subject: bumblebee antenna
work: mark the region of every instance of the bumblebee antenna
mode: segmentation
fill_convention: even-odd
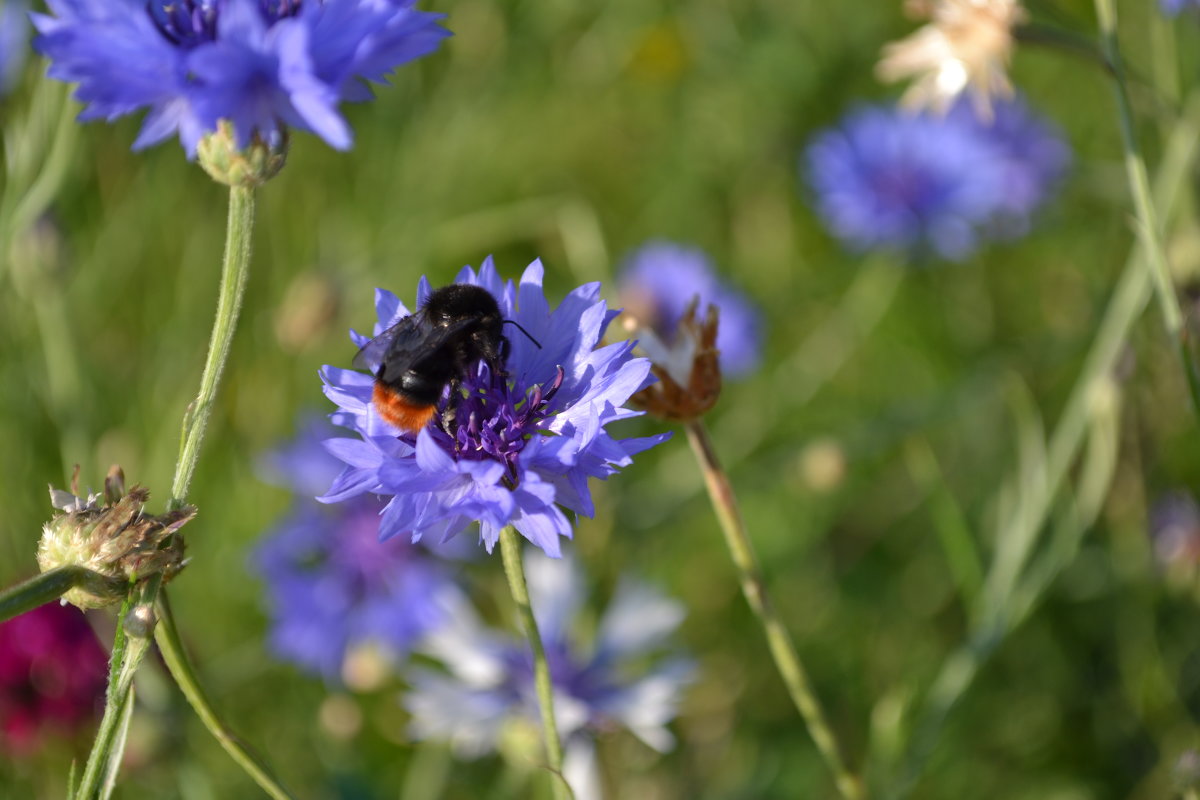
[[[516,321],[507,319],[502,320],[502,324],[512,324],[526,336],[538,349],[542,349],[542,347],[538,341],[526,330],[518,323]]]

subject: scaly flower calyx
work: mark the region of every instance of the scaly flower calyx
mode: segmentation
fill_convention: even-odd
[[[178,530],[196,514],[195,507],[187,506],[157,516],[144,513],[143,508],[149,497],[149,490],[136,485],[126,493],[123,472],[114,465],[106,479],[104,495],[89,493],[86,498],[78,496],[76,484],[70,492],[50,488],[52,504],[62,512],[45,525],[37,556],[41,572],[68,565],[80,566],[100,575],[132,582],[160,573],[165,583],[184,567],[184,542]],[[123,599],[124,593],[99,592],[94,586],[75,588],[64,594],[63,599],[81,608],[96,608],[113,604]]]
[[[288,151],[289,139],[286,130],[282,130],[274,145],[256,134],[247,146],[239,147],[233,125],[229,120],[221,120],[216,131],[206,135],[200,141],[197,149],[199,165],[217,182],[233,187],[246,188],[257,188],[276,175],[285,165]]]

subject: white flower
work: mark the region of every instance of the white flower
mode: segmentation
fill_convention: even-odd
[[[904,103],[944,112],[960,94],[970,90],[978,112],[986,118],[990,118],[992,97],[1000,95],[1011,96],[1012,88],[1007,73],[1013,47],[1012,29],[1026,19],[1026,12],[1018,0],[918,0],[908,4],[912,14],[929,18],[930,22],[906,38],[886,46],[876,71],[881,80],[892,82],[914,78],[914,82],[904,96]]]

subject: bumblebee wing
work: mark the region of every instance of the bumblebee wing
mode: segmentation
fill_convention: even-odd
[[[421,337],[421,317],[419,313],[404,317],[362,346],[352,361],[353,368],[367,371],[375,374],[382,365],[394,341],[407,342]]]
[[[404,373],[423,360],[435,354],[451,339],[472,324],[473,320],[469,319],[458,320],[446,325],[428,325],[419,312],[401,320],[364,346],[354,360],[354,367],[371,371],[384,382],[397,382]]]

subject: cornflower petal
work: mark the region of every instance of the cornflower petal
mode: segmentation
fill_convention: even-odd
[[[890,250],[920,261],[930,256],[958,262],[970,256],[985,240],[1010,239],[1025,232],[1061,180],[1069,164],[1069,150],[1055,129],[1037,118],[1019,98],[996,103],[991,120],[982,120],[965,99],[944,115],[910,113],[894,107],[863,107],[851,112],[838,127],[817,134],[803,157],[817,210],[832,233],[853,251]]]
[[[439,597],[451,586],[446,570],[430,554],[406,541],[379,541],[380,502],[359,486],[372,487],[381,453],[360,440],[325,439],[329,429],[307,424],[298,439],[268,458],[273,476],[298,492],[292,512],[255,548],[251,567],[265,579],[272,624],[269,642],[276,655],[335,682],[339,680],[348,655],[359,647],[373,646],[391,659],[404,655],[415,642],[444,621]],[[312,474],[337,472],[335,455],[367,468],[343,471],[330,489],[330,495],[347,497],[351,501],[327,507],[313,502],[306,490]]]
[[[256,136],[273,145],[281,140],[286,127],[314,132],[338,150],[352,146],[352,132],[337,108],[341,102],[370,99],[363,81],[380,82],[390,70],[433,51],[449,33],[437,24],[443,16],[413,10],[413,3],[372,0],[307,0],[303,3],[262,4],[253,0],[150,0],[144,3],[133,0],[49,0],[50,15],[33,16],[40,35],[34,45],[51,59],[50,77],[79,84],[76,96],[86,107],[80,119],[112,119],[147,108],[149,113],[135,147],[149,146],[177,132],[190,158],[195,156],[199,141],[222,121],[232,122],[238,148],[245,148]]]

